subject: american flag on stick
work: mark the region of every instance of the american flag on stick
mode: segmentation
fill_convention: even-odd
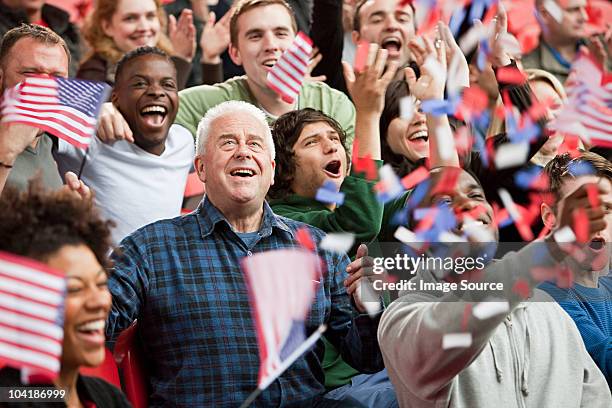
[[[291,46],[283,53],[272,69],[268,72],[267,79],[268,86],[280,95],[283,101],[289,103],[293,103],[298,96],[303,82],[308,69],[308,65],[313,46],[313,42],[306,34],[299,32]]]
[[[592,145],[599,145],[605,147],[612,147],[612,83],[604,80],[604,73],[601,66],[592,60],[591,56],[581,52],[573,63],[570,75],[565,85],[568,96],[568,101],[552,125],[562,132],[579,135]]]
[[[62,353],[63,329],[63,308],[66,286],[64,274],[32,260],[0,251],[0,366],[6,365],[25,370],[32,375],[41,376],[49,380],[56,378],[60,370],[60,360]]]
[[[111,88],[106,83],[54,77],[33,76],[27,78],[14,88],[6,90],[0,108],[1,121],[7,123],[22,123],[36,127],[56,136],[79,148],[87,148],[96,130],[97,116],[102,103],[106,101]]]

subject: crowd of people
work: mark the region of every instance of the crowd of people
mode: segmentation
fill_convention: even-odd
[[[33,75],[107,82],[113,89],[97,116],[97,133],[85,150],[30,124],[3,122],[0,107],[0,251],[33,259],[66,274],[61,370],[53,386],[68,390],[64,404],[71,407],[119,407],[131,404],[121,391],[103,380],[79,374],[80,367],[98,367],[121,333],[137,321],[137,338],[146,358],[149,406],[241,406],[257,388],[262,355],[242,260],[264,252],[299,248],[315,252],[324,270],[304,326],[308,336],[326,324],[325,334],[252,401],[253,406],[364,407],[612,407],[612,170],[610,147],[559,124],[570,107],[574,62],[585,55],[601,73],[603,130],[612,141],[612,92],[605,80],[612,68],[612,24],[594,24],[594,16],[611,16],[609,5],[593,0],[533,0],[523,12],[535,15],[541,31],[537,45],[509,32],[508,1],[286,0],[189,1],[133,0],[94,0],[86,17],[76,21],[54,1],[0,0],[0,95]],[[296,101],[288,102],[270,83],[267,76],[301,31],[308,33],[315,47]],[[374,258],[392,258],[401,252],[424,262],[407,277],[372,269]],[[483,267],[460,271],[428,261],[447,257],[485,259]],[[0,387],[30,386],[15,367],[0,366]],[[204,186],[195,206],[184,195],[190,177]],[[351,243],[342,251],[323,242],[349,235]],[[389,288],[405,279],[413,288],[397,292]],[[292,274],[292,259],[285,259],[287,274]]]

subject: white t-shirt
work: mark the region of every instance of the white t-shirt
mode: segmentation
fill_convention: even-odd
[[[195,152],[194,140],[191,134],[181,126],[173,125],[169,131],[164,152],[159,156],[147,152],[136,145],[125,141],[119,141],[111,145],[103,143],[96,137],[92,138],[87,159],[83,167],[81,178],[95,193],[95,202],[105,218],[113,220],[117,224],[113,231],[113,239],[116,244],[136,229],[158,220],[175,217],[180,214],[187,177],[192,164]],[[73,171],[78,175],[85,156],[85,150],[76,148],[60,139],[56,159],[62,175],[67,171]]]

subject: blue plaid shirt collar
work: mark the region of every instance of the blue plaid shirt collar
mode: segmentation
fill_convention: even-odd
[[[203,239],[211,234],[219,223],[225,223],[229,228],[233,230],[230,223],[222,213],[212,203],[206,196],[196,210],[196,216]],[[282,217],[275,215],[268,203],[264,199],[263,206],[263,221],[259,232],[263,238],[270,236],[275,228],[285,232],[290,235],[292,239],[295,239],[294,233],[282,219]]]

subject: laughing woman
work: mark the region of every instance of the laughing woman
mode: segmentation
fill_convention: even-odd
[[[177,23],[171,18],[168,30],[168,37],[163,31],[163,23],[165,17],[160,0],[97,0],[95,9],[89,16],[83,31],[84,36],[91,50],[87,58],[80,66],[76,76],[83,79],[104,81],[113,86],[116,64],[123,55],[142,46],[148,46],[160,48],[171,56],[177,70],[178,84],[179,90],[184,88],[191,69],[191,61],[195,53],[195,28],[191,10],[184,10]]]
[[[90,200],[85,201],[67,191],[44,192],[38,183],[32,183],[27,191],[20,193],[12,189],[5,190],[0,201],[0,250],[31,258],[43,263],[50,267],[65,273],[67,287],[64,308],[64,333],[60,373],[53,385],[59,389],[66,389],[65,404],[70,407],[130,407],[123,394],[115,387],[100,379],[79,375],[80,366],[93,367],[100,365],[105,359],[104,328],[111,305],[111,295],[107,287],[107,270],[109,263],[107,256],[110,248],[110,234],[109,223],[101,219]],[[24,386],[20,379],[20,371],[6,367],[0,370],[0,387],[13,387]],[[32,406],[41,407],[50,403],[20,404],[16,407]]]

